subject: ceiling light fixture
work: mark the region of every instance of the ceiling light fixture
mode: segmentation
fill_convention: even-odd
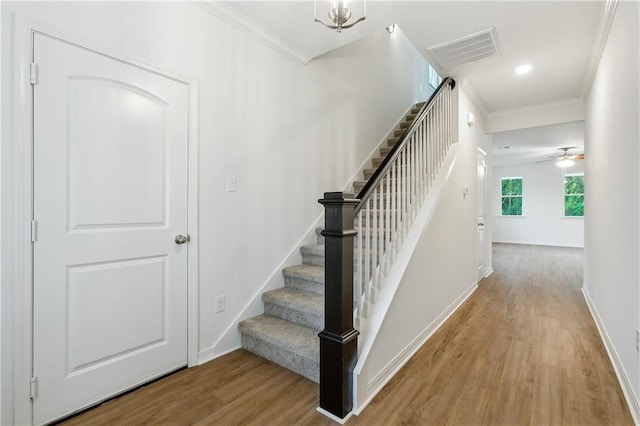
[[[396,24],[392,24],[387,27],[386,28],[386,29],[389,34],[393,34],[395,30]]]
[[[321,3],[320,10],[321,15],[325,13],[332,23],[327,23],[318,17],[318,4],[319,0],[314,0],[314,21],[322,24],[328,28],[335,29],[339,34],[344,29],[349,28],[366,19],[366,0],[362,0],[363,6],[363,15],[348,24],[347,23],[352,17],[352,11],[348,6],[349,0],[320,0]],[[328,11],[326,8],[328,5]]]
[[[515,73],[519,75],[524,75],[528,73],[532,70],[532,65],[530,64],[524,64],[515,68]]]
[[[563,168],[563,169],[569,167],[573,166],[576,163],[570,158],[572,157],[564,156],[560,158],[556,163],[557,166]]]

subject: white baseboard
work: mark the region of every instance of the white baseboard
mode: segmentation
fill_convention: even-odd
[[[221,357],[237,350],[241,349],[241,346],[236,346],[222,352],[216,352],[213,348],[209,348],[199,352],[197,365],[201,365],[220,357]]]
[[[448,307],[430,324],[392,360],[370,381],[367,384],[368,391],[369,395],[363,404],[357,407],[355,414],[359,415],[373,399],[383,388],[411,358],[428,340],[446,321],[473,293],[479,286],[474,282]]]
[[[582,291],[589,310],[595,323],[608,355],[611,361],[616,375],[623,392],[628,407],[631,413],[633,420],[636,425],[640,424],[640,403],[634,391],[628,376],[613,344],[595,306],[592,301],[587,288],[583,284]]]

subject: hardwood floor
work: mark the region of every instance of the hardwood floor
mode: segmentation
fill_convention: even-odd
[[[611,365],[580,290],[582,282],[582,249],[495,244],[493,262],[495,271],[387,385],[360,416],[352,418],[347,425],[629,425],[633,423]],[[317,387],[314,383],[244,351],[239,350],[197,368],[187,369],[70,419],[68,425],[125,425],[143,424],[176,425],[331,425],[331,421],[316,412]]]

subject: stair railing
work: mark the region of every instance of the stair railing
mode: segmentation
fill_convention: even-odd
[[[356,239],[354,267],[356,313],[355,327],[359,328],[362,320],[367,318],[383,279],[393,263],[421,206],[424,201],[452,143],[455,136],[452,92],[455,87],[455,81],[447,77],[423,107],[411,125],[388,154],[357,196],[359,202],[354,211],[355,228],[360,237]]]
[[[349,193],[336,192],[326,193],[319,202],[325,206],[325,228],[322,233],[325,238],[325,326],[320,335],[320,411],[338,419],[344,419],[351,412],[353,404],[353,372],[357,359],[357,329],[370,314],[376,295],[393,263],[422,204],[425,200],[450,147],[456,140],[457,116],[453,93],[456,82],[446,77],[419,112],[411,126],[406,130],[356,197]]]

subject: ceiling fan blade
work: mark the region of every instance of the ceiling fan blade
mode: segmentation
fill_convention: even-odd
[[[551,158],[549,159],[536,161],[535,163],[543,163],[557,161],[557,158]]]

